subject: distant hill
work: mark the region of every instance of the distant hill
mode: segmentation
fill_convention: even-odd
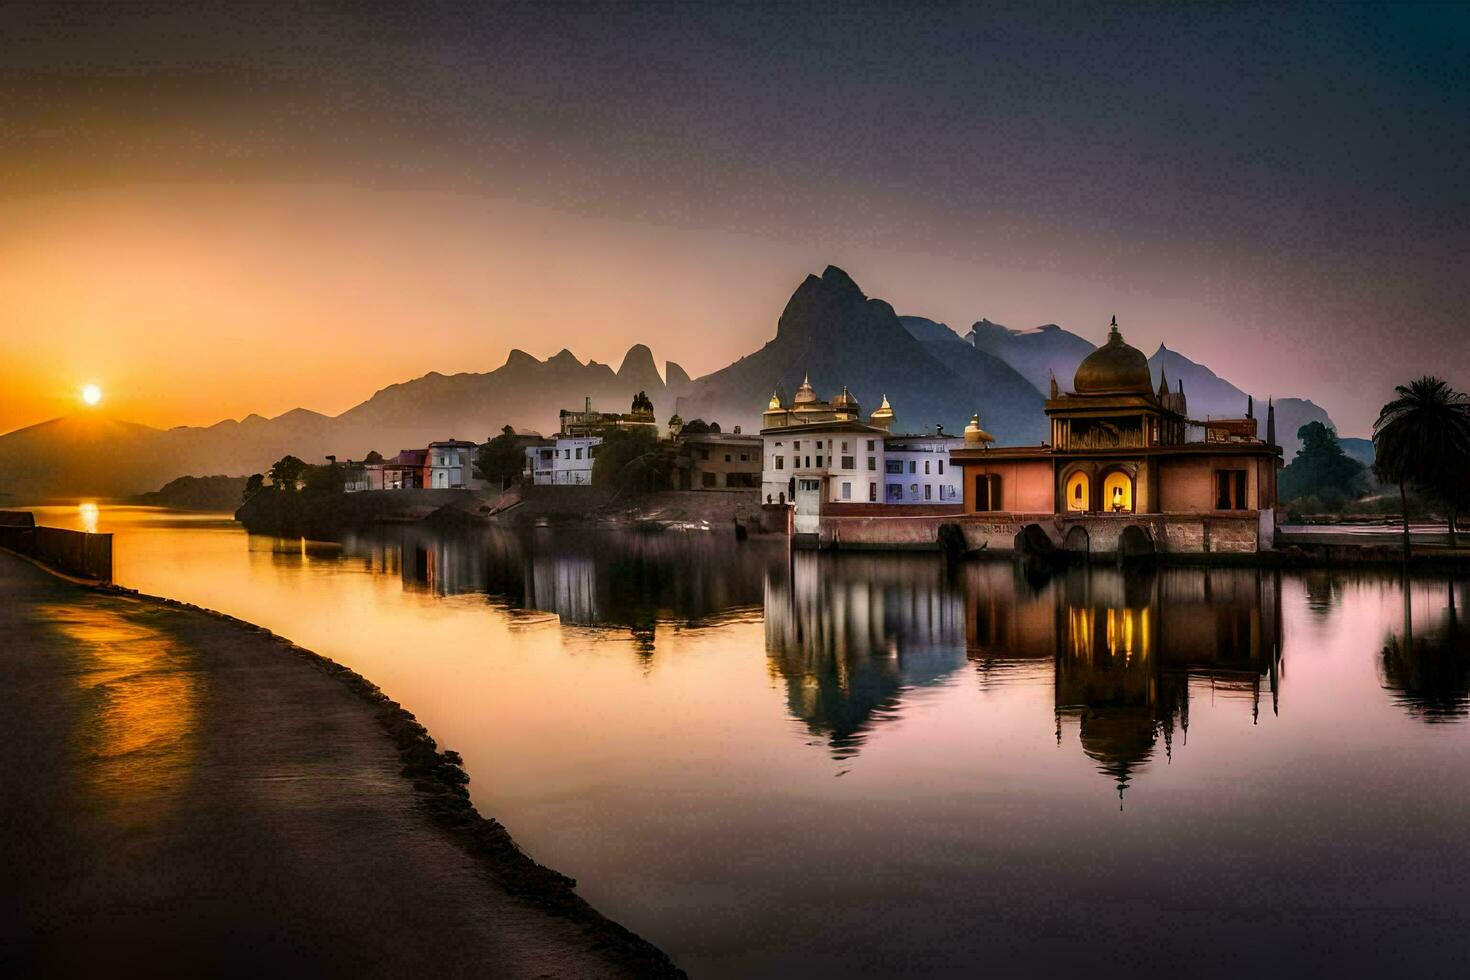
[[[1376,453],[1371,439],[1354,437],[1339,438],[1339,443],[1345,454],[1371,468],[1376,459]]]
[[[964,339],[977,348],[1000,358],[1021,374],[1044,396],[1049,392],[1049,382],[1053,372],[1063,389],[1069,387],[1077,367],[1095,348],[1091,342],[1054,324],[1048,324],[1029,330],[1013,330],[985,319],[974,323]]]
[[[487,439],[508,422],[519,430],[554,431],[561,408],[581,408],[588,398],[601,411],[626,411],[637,391],[647,391],[662,422],[671,414],[673,399],[646,346],[634,345],[617,371],[591,360],[584,364],[566,349],[543,362],[516,349],[496,371],[447,375],[434,373],[386,388],[335,418],[299,408],[270,419],[255,415],[202,427],[180,427],[163,430],[86,414],[57,419],[0,436],[0,492],[20,498],[85,495],[125,497],[156,489],[177,477],[211,473],[242,476],[261,471],[288,453],[314,463],[328,454],[357,459],[374,449],[388,455],[442,438]],[[665,369],[679,391],[689,387],[688,375],[671,361]]]
[[[886,394],[895,410],[895,431],[925,431],[938,424],[957,435],[973,413],[979,411],[984,425],[1004,443],[1039,442],[1047,430],[1040,393],[1004,361],[967,344],[946,326],[918,318],[900,318],[886,301],[867,297],[845,271],[831,265],[820,276],[810,275],[797,287],[780,316],[774,338],[757,351],[723,369],[695,380],[689,393],[677,402],[683,418],[718,419],[728,429],[736,423],[754,430],[773,391],[793,392],[807,375],[821,397],[830,398],[847,386],[867,414],[876,408]]]
[[[130,502],[135,504],[196,510],[234,512],[240,505],[247,478],[218,475],[201,477],[183,476],[170,481],[158,490],[138,495],[132,498]]]

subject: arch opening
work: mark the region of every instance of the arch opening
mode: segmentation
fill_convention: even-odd
[[[1064,492],[1064,502],[1065,510],[1069,512],[1085,512],[1090,509],[1090,480],[1087,472],[1079,471],[1070,475],[1066,480]]]

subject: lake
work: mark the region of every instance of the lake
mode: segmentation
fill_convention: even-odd
[[[501,820],[531,856],[579,880],[579,891],[602,911],[659,945],[695,977],[957,975],[1037,976],[1075,970],[1101,976],[1271,974],[1300,970],[1461,974],[1470,966],[1470,725],[1470,653],[1459,607],[1465,583],[1358,569],[1283,572],[1238,568],[1076,568],[1041,576],[1004,562],[968,563],[948,572],[935,555],[789,553],[784,545],[709,533],[430,532],[402,526],[323,543],[249,536],[223,516],[85,505],[37,509],[39,522],[114,532],[118,583],[207,606],[262,625],[359,671],[419,716],[442,745],[462,752],[480,811]]]

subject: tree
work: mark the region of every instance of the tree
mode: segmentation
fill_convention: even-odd
[[[339,493],[344,489],[345,475],[345,468],[333,458],[328,464],[307,467],[304,479],[304,488],[308,493]]]
[[[287,455],[273,464],[268,472],[274,489],[280,491],[289,490],[294,491],[298,489],[308,467],[306,463],[298,458],[291,455]]]
[[[1464,498],[1463,483],[1470,475],[1470,400],[1437,377],[1424,376],[1406,385],[1396,386],[1396,398],[1383,406],[1374,426],[1375,472],[1385,482],[1398,484],[1403,505],[1403,547],[1406,561],[1411,553],[1406,485],[1410,483],[1448,503],[1448,522],[1452,545],[1457,539],[1455,503]]]
[[[1299,427],[1297,433],[1302,445],[1292,462],[1280,472],[1279,495],[1284,502],[1314,496],[1323,506],[1335,509],[1363,494],[1367,468],[1344,453],[1334,431],[1318,420]]]
[[[669,476],[669,458],[661,450],[659,441],[654,433],[641,429],[635,431],[613,430],[607,433],[598,449],[592,472],[593,485],[630,493],[645,493],[667,488]]]
[[[522,475],[526,462],[525,452],[517,440],[513,428],[509,425],[502,427],[501,434],[478,447],[475,459],[475,469],[479,478],[496,485],[498,489],[503,489]]]
[[[259,472],[248,477],[242,493],[241,501],[242,505],[247,502],[263,489],[264,483],[264,476]]]
[[[384,462],[384,457],[374,449],[367,453],[363,460],[363,464],[378,464]]]

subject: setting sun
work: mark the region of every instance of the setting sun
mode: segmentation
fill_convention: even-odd
[[[92,384],[87,384],[82,388],[81,393],[82,400],[89,406],[95,406],[102,400],[102,392],[99,386]]]

